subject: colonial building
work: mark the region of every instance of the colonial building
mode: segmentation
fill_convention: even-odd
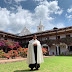
[[[33,35],[36,34],[38,39],[41,43],[42,47],[48,48],[49,54],[50,55],[60,55],[62,53],[67,54],[68,53],[72,53],[72,26],[68,27],[62,28],[58,28],[60,29],[54,27],[52,30],[48,30],[44,31],[41,29],[39,29],[41,30],[35,33],[28,34],[26,35],[20,36],[13,34],[2,31],[0,31],[0,39],[2,39],[14,41],[15,41],[19,42],[23,45],[21,46],[28,47],[26,46],[29,41],[30,40],[31,40]],[[37,27],[40,28],[40,26]]]
[[[31,33],[25,26],[24,28],[19,35],[19,36],[28,35],[26,34],[31,34]]]
[[[44,27],[41,22],[41,20],[39,26],[37,26],[37,32],[40,32],[44,31]]]

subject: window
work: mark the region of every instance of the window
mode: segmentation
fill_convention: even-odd
[[[21,42],[22,44],[22,41]]]
[[[49,37],[46,38],[49,39]]]
[[[72,51],[72,46],[69,46],[69,51]]]
[[[40,31],[40,28],[39,29]]]
[[[67,38],[71,36],[70,35],[66,35]]]
[[[7,38],[3,39],[6,40],[7,40]]]
[[[47,40],[47,37],[44,39]]]
[[[1,40],[1,36],[0,34],[0,38]]]
[[[57,36],[57,39],[60,39],[60,36]]]
[[[3,36],[4,37],[5,37],[4,33]]]
[[[36,38],[39,40],[40,40],[40,38]]]
[[[48,40],[49,38],[50,37],[45,37],[45,40]]]

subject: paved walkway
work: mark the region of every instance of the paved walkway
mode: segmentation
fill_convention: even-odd
[[[15,62],[23,61],[27,59],[28,58],[23,58],[19,57],[15,59],[2,59],[4,60],[0,59],[0,64],[8,63]],[[44,56],[44,58],[50,57],[54,57],[52,56]]]

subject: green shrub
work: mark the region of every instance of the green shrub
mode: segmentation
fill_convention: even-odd
[[[64,56],[64,53],[61,53],[60,56]]]
[[[72,56],[72,53],[70,53],[66,55],[71,56]]]
[[[10,56],[12,59],[20,55],[18,53],[16,50],[12,50],[10,51],[9,52]]]
[[[1,54],[0,57],[1,58],[2,58]]]
[[[5,57],[4,54],[3,50],[0,50],[0,58],[4,58]]]
[[[27,57],[27,54],[28,48],[19,48],[17,49],[19,56],[23,57]]]
[[[3,50],[0,50],[0,54],[4,54]]]

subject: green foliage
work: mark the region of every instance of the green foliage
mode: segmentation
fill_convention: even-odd
[[[72,53],[70,53],[66,55],[71,56],[72,56]]]
[[[66,55],[63,54],[65,53],[61,53],[60,56],[72,56],[72,53],[69,53]]]
[[[72,37],[66,37],[68,38],[63,38],[54,40],[48,39],[43,41],[42,44],[44,44],[45,43],[49,45],[47,46],[52,46],[54,44],[58,44],[63,43],[67,44],[67,45],[72,43]]]
[[[2,58],[2,55],[0,55],[0,58]]]
[[[0,54],[4,54],[3,50],[0,50]]]
[[[2,50],[0,50],[0,58],[5,58],[9,59],[10,57],[6,55],[6,53]]]
[[[19,56],[18,52],[15,50],[11,50],[10,52],[9,50],[10,57],[13,59],[18,56]]]
[[[60,56],[64,56],[64,53],[61,53]]]
[[[3,50],[0,50],[0,58],[4,58],[5,57],[4,54]]]
[[[23,57],[27,57],[27,54],[28,48],[19,48],[17,49],[19,56]]]
[[[20,46],[26,48],[28,48],[28,42],[26,43],[25,41],[24,43],[20,43]]]

